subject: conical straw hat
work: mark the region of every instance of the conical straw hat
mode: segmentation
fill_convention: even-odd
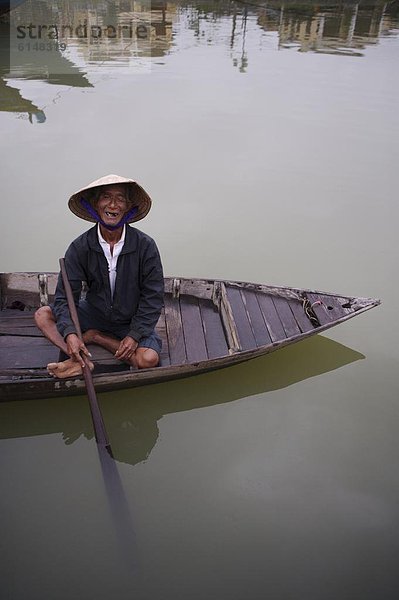
[[[129,192],[129,199],[132,203],[132,206],[137,206],[138,210],[128,221],[129,223],[141,220],[147,215],[151,207],[152,202],[150,197],[138,183],[131,179],[111,174],[92,182],[72,195],[68,201],[68,205],[71,211],[77,216],[87,221],[96,222],[94,218],[85,208],[81,202],[82,197],[86,201],[91,202],[95,195],[95,188],[102,186],[117,184],[127,184]]]

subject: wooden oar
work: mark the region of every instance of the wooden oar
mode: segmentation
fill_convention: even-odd
[[[83,369],[83,373],[87,391],[94,430],[97,444],[105,448],[111,457],[113,456],[110,444],[101,412],[98,402],[93,382],[91,371],[89,367],[87,356],[81,355],[86,365]],[[67,299],[70,315],[78,336],[83,341],[82,333],[70,283],[68,277],[65,264],[65,258],[59,259],[63,283]]]

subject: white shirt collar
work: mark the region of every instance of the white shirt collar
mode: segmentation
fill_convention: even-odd
[[[103,237],[101,233],[100,226],[98,223],[97,231],[100,244],[105,244],[109,245],[109,244]],[[119,244],[123,244],[125,240],[125,237],[126,225],[124,225],[123,228],[122,234],[120,240],[116,243]]]

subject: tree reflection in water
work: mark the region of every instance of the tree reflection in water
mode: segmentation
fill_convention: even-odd
[[[74,87],[92,87],[103,75],[133,73],[150,70],[154,60],[176,51],[183,52],[194,46],[225,46],[235,67],[245,74],[251,63],[251,55],[263,47],[279,50],[292,48],[302,52],[362,56],[367,45],[376,45],[382,36],[396,35],[399,20],[397,2],[384,3],[377,0],[369,2],[334,2],[327,0],[318,3],[271,0],[265,2],[214,0],[209,2],[193,1],[169,2],[143,0],[139,1],[77,2],[70,0],[44,0],[39,3],[28,2],[16,3],[14,10],[0,17],[0,74],[4,96],[0,110],[28,114],[30,122],[45,122],[44,106],[37,106],[29,99],[24,98],[15,82],[19,80],[38,80],[43,86],[49,83]],[[43,48],[49,41],[52,51],[35,51],[28,34],[30,26],[35,33],[40,29]],[[17,26],[25,32],[23,43],[17,33]],[[145,35],[137,35],[137,24],[145,29]],[[76,35],[76,31],[85,31],[87,35],[83,38]],[[91,35],[91,31],[101,31],[102,35]],[[115,34],[106,35],[110,29]],[[54,40],[55,27],[58,37]]]

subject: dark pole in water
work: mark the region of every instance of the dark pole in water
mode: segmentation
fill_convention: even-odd
[[[113,457],[110,444],[101,412],[98,402],[93,382],[91,371],[89,367],[87,358],[84,354],[82,357],[86,365],[83,371],[87,392],[96,440],[98,445],[104,447],[112,458]],[[65,264],[65,258],[59,260],[62,278],[68,304],[68,306],[72,321],[75,327],[78,337],[83,341],[82,333],[70,283],[68,277]]]
[[[89,402],[99,457],[108,501],[115,527],[121,554],[129,569],[135,568],[135,538],[132,520],[120,477],[113,455],[98,402],[87,358],[83,354],[83,359],[86,365],[83,371]],[[70,283],[66,272],[65,259],[61,257],[60,262],[61,272],[71,317],[77,332],[78,337],[83,341],[80,325]]]

